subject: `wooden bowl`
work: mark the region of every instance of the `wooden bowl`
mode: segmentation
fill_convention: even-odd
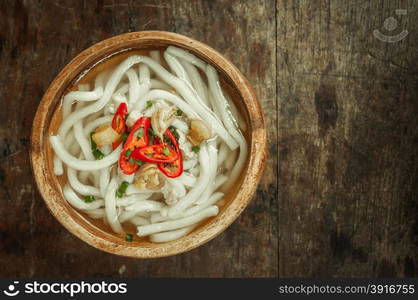
[[[212,239],[228,227],[239,215],[251,200],[263,170],[265,162],[266,132],[263,116],[258,100],[249,82],[233,64],[215,50],[200,42],[178,34],[160,31],[144,31],[119,35],[100,42],[85,50],[76,57],[61,71],[48,88],[40,103],[34,119],[31,140],[31,163],[38,188],[48,208],[60,223],[72,233],[89,244],[101,250],[124,256],[143,258],[151,258],[169,256],[190,250]],[[127,243],[124,238],[102,228],[69,205],[63,196],[59,179],[53,173],[49,136],[56,130],[56,113],[60,108],[62,97],[74,83],[82,79],[85,73],[100,62],[116,53],[129,49],[154,49],[163,48],[170,45],[174,45],[187,50],[214,66],[230,87],[230,93],[235,103],[246,119],[248,127],[246,135],[249,146],[249,156],[243,173],[230,193],[225,205],[221,207],[219,214],[205,222],[185,237],[171,242],[161,243],[153,243],[141,240]]]

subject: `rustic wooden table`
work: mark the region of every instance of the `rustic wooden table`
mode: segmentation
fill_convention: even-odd
[[[0,276],[39,276],[82,277],[97,276],[178,277],[375,276],[418,276],[418,155],[417,151],[418,137],[418,1],[310,1],[306,0],[250,1],[152,1],[26,1],[0,0]],[[269,131],[268,161],[266,170],[253,201],[238,220],[220,236],[202,247],[178,256],[151,260],[122,258],[98,251],[71,235],[50,215],[37,191],[30,168],[29,141],[33,117],[40,99],[53,78],[65,64],[82,50],[101,40],[121,33],[142,30],[165,30],[184,34],[206,43],[224,54],[246,75],[254,86],[263,106]],[[408,33],[401,41],[389,43],[378,39],[373,33],[375,29],[386,36]]]

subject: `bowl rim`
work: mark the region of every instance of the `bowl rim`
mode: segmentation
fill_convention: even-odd
[[[251,85],[245,77],[229,60],[212,48],[205,44],[180,34],[164,31],[140,31],[117,35],[94,44],[80,53],[67,64],[54,79],[43,96],[38,106],[32,126],[30,157],[32,168],[37,187],[47,207],[55,218],[70,232],[86,243],[100,250],[117,255],[138,258],[151,258],[164,257],[179,254],[193,249],[211,240],[221,233],[235,221],[251,200],[264,170],[266,151],[266,131],[264,118],[259,101]],[[163,243],[153,243],[152,247],[130,245],[125,243],[118,243],[94,234],[75,220],[65,212],[62,193],[57,192],[57,187],[52,186],[51,176],[56,176],[49,173],[49,169],[45,151],[45,144],[50,123],[48,119],[49,108],[61,99],[63,84],[72,74],[71,81],[75,80],[80,73],[74,74],[76,69],[83,69],[97,62],[97,54],[112,55],[116,51],[110,52],[113,48],[128,49],[127,45],[139,44],[152,42],[175,45],[188,50],[197,55],[223,72],[231,80],[240,96],[248,113],[250,129],[249,159],[246,173],[242,180],[241,185],[237,193],[225,210],[207,224],[203,230],[196,230],[182,238],[174,241]],[[92,59],[93,55],[96,59]]]

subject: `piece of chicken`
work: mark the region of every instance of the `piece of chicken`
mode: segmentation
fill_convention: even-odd
[[[213,135],[213,134],[212,130],[208,124],[201,120],[195,119],[190,121],[190,130],[187,137],[190,142],[195,146],[197,146],[201,144],[204,140],[206,140],[210,139]]]
[[[165,176],[158,168],[155,164],[147,163],[139,168],[135,175],[133,183],[137,188],[142,189],[156,190],[160,189],[164,186],[165,182]]]
[[[156,109],[151,118],[151,125],[155,133],[162,139],[164,134],[166,130],[171,124],[176,117],[176,112],[177,110],[175,106],[162,105],[159,103],[157,103],[158,107],[156,107]]]

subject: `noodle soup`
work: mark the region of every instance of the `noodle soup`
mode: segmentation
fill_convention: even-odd
[[[57,111],[51,125],[56,124],[56,129],[50,139],[50,144],[53,150],[53,168],[61,183],[63,194],[69,204],[92,220],[96,226],[125,237],[127,241],[147,239],[155,243],[171,241],[186,235],[211,217],[216,216],[242,173],[247,161],[248,149],[246,138],[247,126],[246,120],[229,96],[228,87],[213,67],[185,50],[171,46],[160,50],[133,50],[115,55],[94,67],[75,83],[63,97],[61,109]]]

